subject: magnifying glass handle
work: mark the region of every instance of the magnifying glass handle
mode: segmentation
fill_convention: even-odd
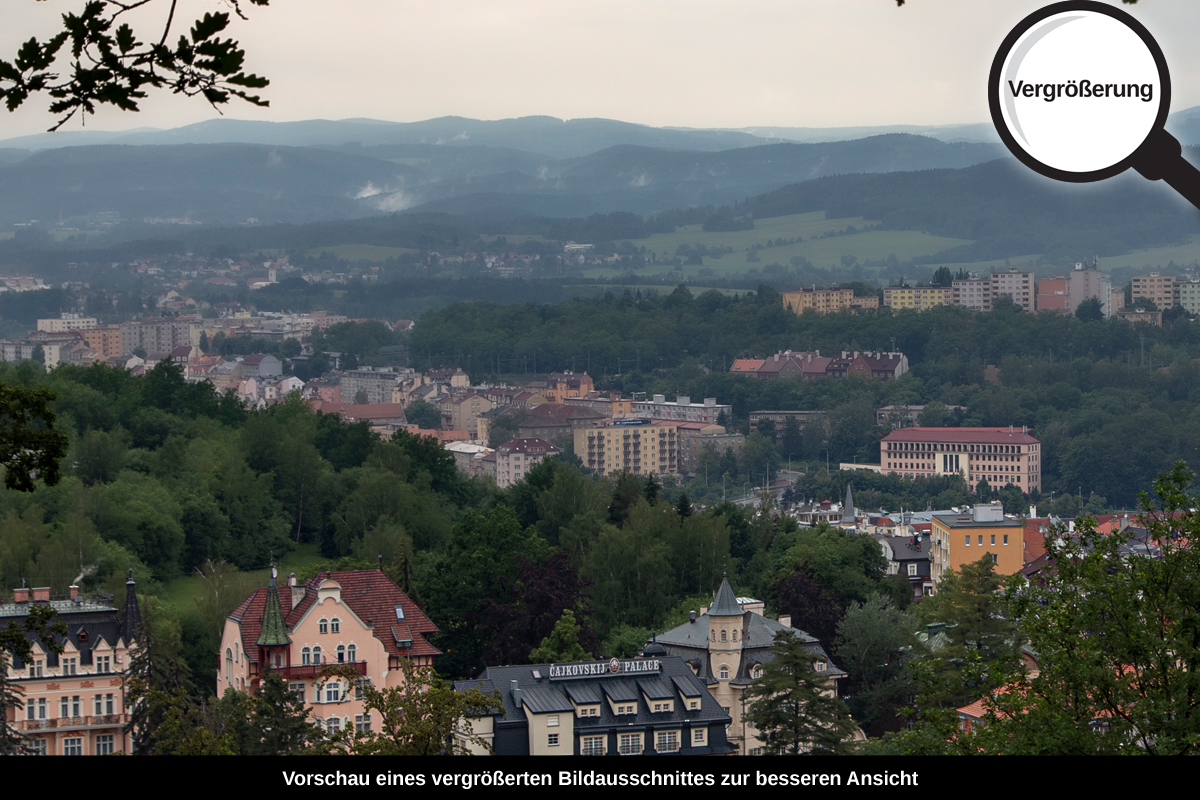
[[[1132,166],[1144,177],[1150,180],[1163,180],[1200,210],[1200,170],[1184,159],[1180,142],[1164,130],[1160,128],[1152,132],[1140,149],[1135,153]]]

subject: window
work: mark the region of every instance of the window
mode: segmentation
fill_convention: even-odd
[[[698,710],[700,706],[698,700],[689,700],[689,710]]]
[[[761,665],[755,665],[751,671],[751,677],[755,679],[762,677],[763,673],[763,669]]]
[[[983,535],[978,535],[978,544],[979,546],[983,546]]]
[[[40,659],[33,661],[29,666],[29,677],[43,677],[43,666],[44,662]]]
[[[47,700],[41,697],[38,701],[38,719],[43,720],[47,719]]]
[[[306,684],[303,682],[293,682],[289,684],[289,690],[302,702],[306,702]]]
[[[95,659],[96,667],[97,672],[102,674],[111,673],[111,656],[102,656]]]
[[[547,741],[548,746],[555,747],[559,745],[559,733],[548,734]]]
[[[82,717],[82,711],[81,707],[82,705],[80,696],[73,696],[71,699],[71,717]]]
[[[312,653],[313,657],[313,664],[318,665],[322,664],[322,651],[320,645],[313,647]]]
[[[991,534],[990,544],[994,546],[996,543],[996,538],[994,534]]]
[[[328,620],[323,618],[318,621],[319,634],[328,634]]]
[[[825,672],[827,668],[826,662],[822,661],[814,661],[814,667],[815,671],[820,672]]]
[[[93,712],[95,716],[99,716],[103,715],[103,699],[102,695],[98,694],[94,696],[94,703]]]
[[[371,685],[371,679],[368,677],[360,677],[355,680],[355,699],[359,700],[363,699],[364,691],[364,686],[368,686]]]
[[[310,665],[311,661],[311,649],[307,646],[302,649],[301,654],[301,661],[302,665]]]
[[[34,720],[36,717],[36,707],[35,700],[31,698],[26,700],[26,720]]]
[[[62,675],[73,675],[77,674],[77,658],[71,657],[73,658],[66,658],[62,660]]]
[[[363,714],[355,716],[355,733],[366,733],[371,731],[371,714]]]
[[[226,654],[226,682],[232,681],[233,673],[233,665],[232,650],[227,647]]]
[[[721,665],[719,669],[719,676],[720,680],[728,680],[730,675],[730,671],[728,665]]]
[[[342,721],[341,718],[335,717],[331,717],[326,720],[326,727],[328,734],[333,735],[337,733],[341,730],[341,725]]]
[[[706,728],[695,728],[693,731],[693,745],[702,745],[706,743]]]
[[[68,697],[64,696],[60,700],[60,717],[69,717],[69,702]]]
[[[63,740],[63,755],[72,756],[81,756],[83,753],[83,740],[79,737],[72,737]]]
[[[326,685],[325,698],[325,702],[330,703],[335,703],[340,702],[340,683],[330,683]]]
[[[970,535],[968,534],[966,535],[965,536],[965,546],[969,547],[970,545]]]
[[[336,634],[340,632],[340,618],[333,618],[331,622],[331,632]]]
[[[556,727],[560,725],[560,715],[549,715],[547,719],[547,727]]]
[[[998,562],[998,558],[996,553],[991,553],[992,563],[995,564]]]
[[[913,577],[917,576],[917,571],[918,565],[914,562],[910,562],[907,566],[908,576]]]
[[[357,660],[357,650],[355,644],[350,644],[347,648],[347,660],[351,663],[355,663]]]
[[[623,733],[618,736],[618,752],[622,755],[635,755],[640,754],[642,749],[640,733]]]
[[[109,716],[114,714],[115,699],[114,694],[110,693],[105,695],[105,713]]]
[[[726,642],[727,640],[727,632],[724,630],[722,630],[720,636],[720,641],[722,642]]]
[[[29,740],[29,745],[31,749],[31,754],[43,756],[47,755],[47,740],[39,737],[34,737]]]
[[[1008,546],[1009,542],[1009,536],[1010,535],[1007,534],[1003,535],[1003,544]]]
[[[677,752],[680,748],[678,731],[659,731],[656,735],[656,750],[661,753],[670,753]]]
[[[99,735],[95,737],[95,755],[106,755],[111,754],[115,751],[114,742],[114,735]]]
[[[345,663],[345,659],[346,653],[344,645],[338,645],[336,650],[337,662],[338,664]]]
[[[582,737],[581,750],[581,754],[585,756],[601,756],[605,754],[605,737],[601,736]]]

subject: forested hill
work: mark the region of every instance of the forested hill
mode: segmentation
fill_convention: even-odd
[[[918,230],[944,236],[976,240],[974,244],[942,255],[947,260],[973,261],[1037,253],[1052,259],[1062,256],[1078,258],[1080,254],[1117,255],[1136,249],[1180,241],[1200,232],[1200,213],[1165,185],[1128,173],[1098,184],[1069,184],[1042,178],[1012,159],[1001,159],[964,168],[867,175],[839,175],[796,184],[750,199],[734,213],[752,212],[756,219],[822,210],[831,218],[860,216],[881,222],[885,229]],[[1189,148],[1188,156],[1197,157],[1196,148]]]

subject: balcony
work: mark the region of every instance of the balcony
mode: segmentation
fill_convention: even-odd
[[[302,665],[274,668],[285,680],[315,679],[320,677],[323,671],[330,668],[341,668],[350,667],[356,675],[368,675],[367,662],[363,661],[343,663],[327,663],[315,665]]]
[[[127,714],[111,714],[104,715],[73,717],[64,717],[47,719],[18,721],[14,723],[17,730],[29,732],[51,730],[68,731],[121,726],[127,723],[129,718]]]

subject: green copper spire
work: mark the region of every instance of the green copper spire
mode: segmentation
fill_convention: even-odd
[[[271,576],[267,592],[267,597],[262,619],[260,634],[256,642],[258,646],[276,646],[289,645],[291,641],[287,633],[276,585],[276,569],[273,563],[271,569]]]
[[[740,616],[743,612],[732,589],[729,584],[727,578],[723,577],[722,583],[714,599],[713,605],[708,610],[708,616]]]

